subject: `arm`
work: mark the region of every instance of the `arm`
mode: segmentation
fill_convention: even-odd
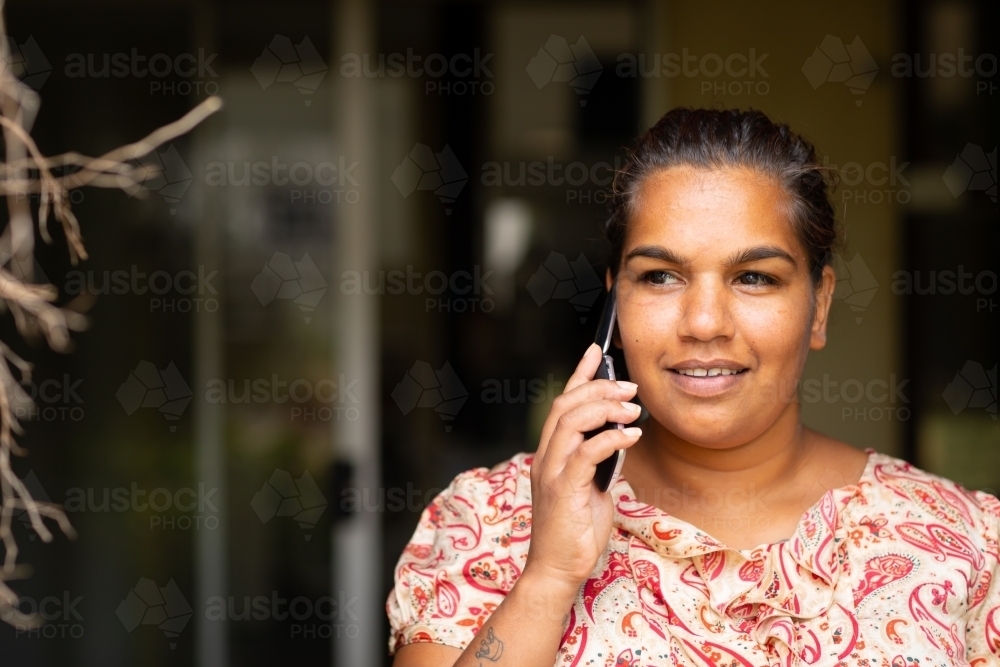
[[[551,667],[555,661],[570,611],[582,584],[590,576],[609,540],[613,521],[613,503],[610,494],[600,492],[592,481],[598,464],[617,450],[632,446],[642,433],[636,428],[607,430],[586,441],[582,435],[608,422],[630,423],[640,415],[638,406],[624,402],[636,394],[635,384],[592,379],[601,360],[601,351],[595,344],[587,351],[563,392],[554,402],[544,427],[531,470],[532,525],[529,551],[524,570],[507,595],[464,651],[439,645],[412,643],[399,650],[393,667],[416,667],[448,665],[455,667]]]
[[[475,639],[464,652],[456,648],[437,644],[423,643],[410,644],[398,650],[393,667],[439,667],[446,664],[456,667],[550,667],[554,662],[569,613],[578,590],[555,582],[537,579],[526,572],[517,582],[501,604],[478,632]]]
[[[983,513],[983,536],[986,547],[984,553],[986,562],[985,569],[980,573],[978,585],[972,593],[973,605],[969,611],[965,624],[966,660],[975,667],[1000,666],[1000,502],[996,497],[981,491],[973,491],[972,493]]]

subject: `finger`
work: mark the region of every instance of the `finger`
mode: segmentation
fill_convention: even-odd
[[[578,386],[592,379],[593,379],[603,357],[603,353],[597,344],[593,343],[588,347],[573,373],[567,381],[564,392],[569,391]]]
[[[586,403],[605,399],[626,400],[633,398],[637,392],[637,384],[623,380],[616,380],[596,379],[587,382],[572,389],[567,389],[556,398],[562,413],[568,411]]]
[[[634,397],[637,392],[637,384],[625,381],[599,380],[591,380],[559,395],[553,403],[550,413],[543,426],[536,458],[541,458],[547,449],[550,439],[559,419],[564,414],[584,404],[605,399],[628,400]]]
[[[629,448],[637,442],[642,433],[640,427],[628,427],[624,429],[609,429],[583,442],[571,455],[561,473],[563,481],[578,487],[586,486],[591,483],[596,472],[597,465],[609,457],[617,450]]]
[[[584,441],[586,433],[597,429],[608,423],[628,424],[638,418],[642,409],[633,403],[610,400],[588,402],[565,413],[559,419],[549,443],[545,467],[560,470],[564,467],[568,458]]]

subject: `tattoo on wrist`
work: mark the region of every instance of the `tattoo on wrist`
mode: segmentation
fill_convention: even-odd
[[[475,658],[484,658],[492,662],[497,662],[500,658],[503,652],[503,642],[494,635],[493,627],[488,629],[487,637],[481,641],[480,647],[475,654]]]

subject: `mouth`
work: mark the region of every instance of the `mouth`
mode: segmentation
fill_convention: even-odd
[[[712,367],[710,368],[676,368],[668,369],[675,373],[691,377],[705,377],[726,376],[735,375],[746,372],[748,368],[738,368]]]
[[[750,369],[736,362],[729,360],[712,360],[708,361],[690,360],[668,368],[674,385],[684,393],[699,398],[715,397],[730,391],[741,383]]]

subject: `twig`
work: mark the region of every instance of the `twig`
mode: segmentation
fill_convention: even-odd
[[[13,76],[3,13],[4,2],[0,0],[0,122],[6,151],[0,164],[0,196],[7,199],[8,223],[0,235],[0,305],[11,311],[19,333],[25,338],[41,333],[52,350],[67,351],[70,345],[70,331],[83,329],[86,319],[76,311],[55,304],[59,292],[52,284],[35,284],[33,278],[35,229],[47,244],[52,241],[48,231],[49,214],[61,225],[72,264],[88,258],[77,217],[72,213],[69,190],[84,186],[118,188],[133,194],[140,192],[144,181],[157,171],[158,166],[137,163],[159,146],[186,133],[222,107],[222,100],[214,96],[205,100],[180,119],[162,127],[142,139],[95,158],[72,152],[50,157],[43,156],[28,130],[39,105],[38,95]],[[19,384],[31,381],[31,365],[0,340],[0,530],[0,540],[4,554],[0,568],[0,618],[20,627],[36,627],[42,620],[35,614],[24,614],[18,609],[19,598],[7,582],[26,576],[27,567],[17,562],[19,548],[10,524],[15,514],[25,513],[33,530],[45,543],[54,539],[44,520],[54,520],[64,534],[72,538],[76,534],[62,509],[55,504],[36,501],[11,466],[11,455],[26,455],[13,436],[24,433],[15,413],[14,397]],[[39,200],[37,223],[31,211],[30,198],[37,193]]]

